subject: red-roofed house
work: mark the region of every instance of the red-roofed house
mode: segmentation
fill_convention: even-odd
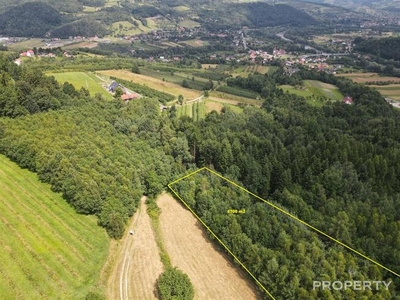
[[[35,55],[33,50],[28,50],[28,51],[21,53],[20,56],[27,57],[34,57]]]
[[[136,94],[123,94],[122,96],[121,94],[121,99],[125,101],[129,101],[137,98],[139,96]]]
[[[351,97],[347,96],[341,100],[346,104],[353,104],[353,99]]]

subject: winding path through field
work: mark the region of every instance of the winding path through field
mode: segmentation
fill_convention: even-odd
[[[159,253],[152,228],[151,227],[150,219],[146,211],[145,196],[141,201],[141,206],[134,216],[124,236],[120,242],[121,243],[112,273],[109,278],[107,286],[107,295],[109,299],[122,300],[139,299],[137,300],[158,299],[155,295],[155,284],[157,279],[163,270],[163,266],[159,257]],[[134,232],[130,236],[130,230]]]

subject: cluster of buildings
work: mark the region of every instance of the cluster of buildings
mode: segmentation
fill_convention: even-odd
[[[29,50],[20,53],[20,57],[13,61],[18,65],[20,65],[22,64],[22,60],[21,58],[25,58],[25,57],[29,58],[40,57],[55,58],[57,55],[54,53],[50,51],[43,51],[35,54],[35,51],[31,49],[27,49]],[[66,51],[63,51],[62,54],[63,57],[67,57],[68,58],[73,57],[73,56],[70,52]],[[40,47],[39,50],[41,49]]]
[[[121,99],[125,101],[126,102],[130,102],[128,101],[133,100],[139,98],[139,94],[133,92],[128,89],[119,83],[115,81],[114,81],[108,86],[107,90],[112,93],[115,93],[118,88],[120,88],[123,92],[122,96],[121,94]]]

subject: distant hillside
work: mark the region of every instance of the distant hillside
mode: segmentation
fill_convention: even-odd
[[[107,0],[69,0],[65,1],[57,0],[39,0],[43,3],[51,5],[60,12],[70,13],[74,13],[79,12],[83,10],[83,6],[102,7],[106,4]],[[7,10],[9,7],[14,6],[21,5],[26,3],[35,2],[35,0],[0,0],[0,12]]]
[[[252,3],[245,3],[225,4],[218,6],[215,10],[207,9],[203,9],[199,14],[200,17],[199,22],[203,22],[204,25],[210,28],[237,27],[245,26],[254,27],[261,27],[287,25],[300,26],[315,24],[316,22],[310,15],[300,10],[287,5],[277,5],[273,6],[262,2],[254,2]]]
[[[101,37],[107,34],[107,29],[102,24],[97,21],[89,19],[83,19],[71,23],[65,24],[51,31],[51,37],[66,38],[77,36],[91,37],[96,35]]]
[[[320,4],[324,3],[326,4],[330,4],[350,9],[356,12],[360,12],[365,13],[371,15],[379,15],[383,13],[396,14],[400,13],[400,2],[397,0],[354,0],[350,1],[346,0],[307,0],[307,2],[311,2]]]
[[[387,59],[392,59],[400,61],[400,54],[399,50],[400,46],[400,37],[388,37],[390,38],[376,39],[366,39],[358,38],[354,41],[356,46],[354,50],[366,53],[371,54]]]
[[[273,6],[263,2],[238,3],[232,0],[218,1],[195,0],[167,1],[146,1],[146,4],[122,0],[117,5],[109,6],[111,2],[104,0],[73,0],[69,1],[49,0],[41,0],[41,2],[29,2],[29,0],[0,0],[0,34],[12,36],[43,37],[49,33],[54,37],[67,38],[71,36],[103,36],[107,34],[115,23],[123,21],[132,23],[132,17],[136,20],[140,20],[143,24],[147,24],[146,18],[160,16],[160,20],[156,26],[172,28],[183,20],[194,20],[210,30],[229,28],[240,28],[244,26],[253,27],[265,27],[286,25],[297,26],[305,26],[317,23],[314,18],[299,8],[284,4],[280,4]],[[94,6],[95,10],[83,10],[87,6]],[[179,3],[183,8],[176,9]]]
[[[42,37],[45,36],[48,31],[61,24],[62,20],[60,13],[50,5],[40,2],[31,2],[23,4],[20,6],[13,7],[6,11],[0,14],[0,34],[12,36]]]

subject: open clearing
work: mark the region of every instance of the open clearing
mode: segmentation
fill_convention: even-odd
[[[367,85],[376,89],[385,97],[400,101],[400,78],[384,76],[380,76],[376,73],[350,73],[348,74],[340,74],[336,76],[339,76],[348,78],[357,83],[376,82],[384,82],[391,81],[395,84],[381,85]]]
[[[108,70],[106,71],[99,71],[98,73],[109,76],[113,76],[117,78],[120,78],[124,80],[132,81],[139,84],[146,85],[151,88],[178,96],[181,94],[185,99],[195,99],[203,94],[199,91],[193,90],[181,87],[180,85],[169,82],[163,81],[159,79],[141,74],[135,74],[130,71],[126,70]]]
[[[0,289],[1,299],[83,299],[95,284],[99,276],[99,272],[106,258],[109,244],[109,239],[103,229],[98,226],[96,218],[77,214],[60,195],[52,192],[49,185],[40,182],[35,174],[21,168],[0,154],[0,266]]]
[[[163,267],[151,225],[149,216],[146,212],[145,198],[143,196],[140,209],[135,214],[124,236],[118,243],[114,267],[108,281],[107,288],[107,293],[108,299],[118,299],[122,300],[135,299],[157,299],[155,292],[155,283],[159,276],[163,271]],[[130,235],[128,230],[133,230],[134,234]]]
[[[388,76],[379,76],[379,74],[375,73],[346,73],[344,74],[339,74],[336,76],[340,77],[344,77],[348,78],[357,83],[376,82],[392,81],[400,83],[400,78]]]
[[[29,38],[20,42],[14,43],[6,46],[13,50],[25,50],[30,49],[34,47],[38,47],[37,48],[45,46],[45,44],[43,41],[43,39],[37,38]]]
[[[55,77],[57,81],[61,83],[68,82],[74,86],[78,90],[83,87],[89,90],[92,97],[97,93],[100,93],[104,98],[108,99],[112,99],[110,92],[109,94],[103,86],[102,88],[102,81],[93,74],[84,72],[64,72],[62,73],[46,73],[46,75]]]
[[[98,46],[98,42],[92,41],[81,41],[83,42],[74,43],[64,46],[63,47],[64,50],[68,50],[82,48],[87,48],[91,49],[94,48]]]
[[[160,224],[165,246],[168,253],[171,259],[172,265],[177,267],[188,275],[190,278],[195,290],[195,299],[257,299],[255,288],[245,277],[240,269],[229,262],[228,257],[220,251],[214,244],[210,242],[206,232],[203,227],[192,214],[168,194],[164,193],[158,198],[157,203],[161,210],[160,220]]]

